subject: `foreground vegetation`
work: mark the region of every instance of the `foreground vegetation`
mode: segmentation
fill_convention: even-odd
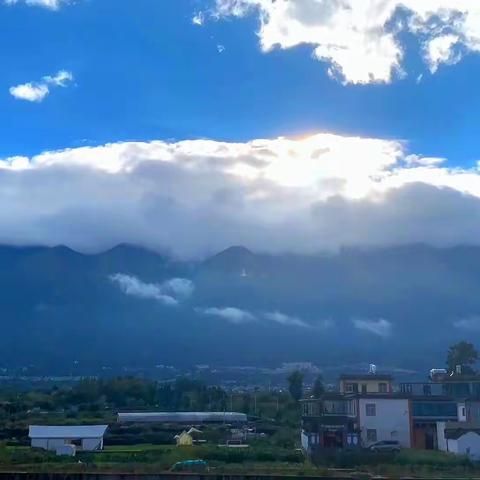
[[[104,472],[127,473],[156,473],[168,471],[178,461],[200,459],[206,460],[212,473],[233,473],[324,476],[367,478],[378,475],[394,478],[406,477],[429,478],[472,478],[480,476],[480,467],[465,458],[439,452],[411,450],[405,450],[396,455],[373,455],[367,451],[347,452],[337,452],[335,458],[325,458],[314,466],[298,449],[272,447],[267,441],[260,441],[247,448],[229,448],[214,446],[177,447],[170,445],[154,445],[144,444],[128,446],[107,446],[103,452],[89,453],[80,453],[75,458],[57,457],[52,453],[23,447],[14,447],[0,446],[0,467],[2,471],[59,472]]]

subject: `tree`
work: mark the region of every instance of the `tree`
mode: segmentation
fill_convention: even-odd
[[[295,401],[299,401],[301,399],[303,392],[303,387],[304,375],[301,371],[297,370],[291,373],[287,378],[289,392]]]
[[[447,355],[447,366],[451,372],[455,372],[457,366],[462,366],[462,373],[474,373],[473,365],[478,361],[479,354],[475,347],[471,342],[462,341],[449,347]]]
[[[323,383],[323,379],[322,375],[318,375],[316,379],[315,380],[312,391],[314,398],[319,398],[324,394],[325,390],[324,384]]]

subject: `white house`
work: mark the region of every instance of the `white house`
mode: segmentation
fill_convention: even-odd
[[[407,448],[411,448],[411,426],[410,403],[409,399],[389,396],[370,395],[359,397],[358,413],[360,432],[362,445],[369,446],[379,441],[391,440],[398,441],[400,445]]]
[[[79,450],[88,451],[103,450],[103,438],[108,427],[107,425],[93,425],[91,426],[29,426],[29,437],[31,440],[31,446],[35,448],[40,448],[53,451],[61,450],[66,445],[73,445]]]
[[[459,455],[466,455],[475,460],[480,460],[480,424],[475,424],[463,422],[437,422],[438,448],[443,451],[453,453]]]

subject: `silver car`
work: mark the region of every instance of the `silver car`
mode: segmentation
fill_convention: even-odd
[[[374,452],[393,452],[395,453],[400,451],[401,447],[398,441],[380,441],[370,445],[369,449]]]

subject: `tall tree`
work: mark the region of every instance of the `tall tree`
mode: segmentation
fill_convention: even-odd
[[[303,392],[303,387],[304,375],[301,371],[297,370],[291,373],[287,378],[288,386],[289,391],[294,400],[298,401],[301,399]]]
[[[314,398],[318,398],[322,396],[324,394],[325,390],[323,379],[322,375],[320,373],[315,380],[312,391]]]
[[[475,347],[471,342],[462,341],[449,347],[447,355],[447,366],[451,372],[455,372],[457,366],[462,366],[462,373],[474,373],[473,365],[478,361],[479,354]]]

